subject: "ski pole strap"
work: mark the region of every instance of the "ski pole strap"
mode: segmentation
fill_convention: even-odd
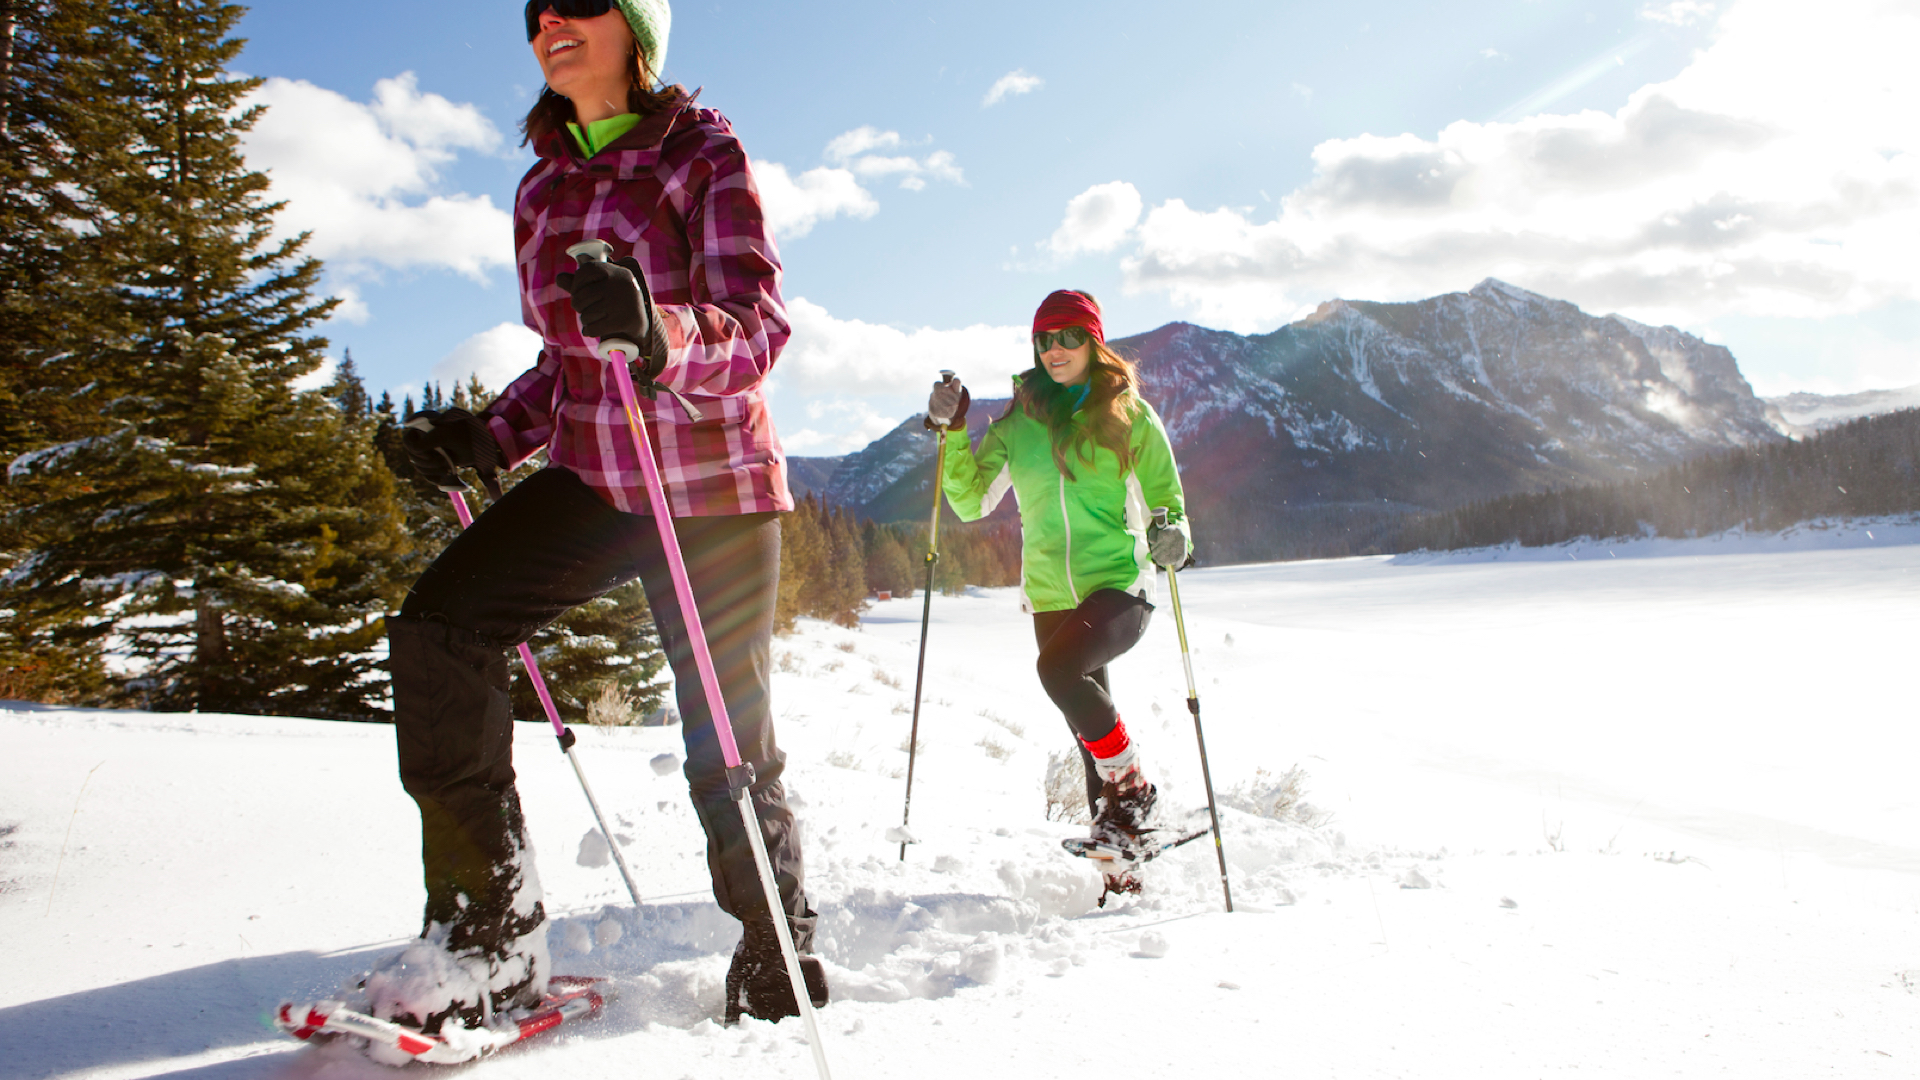
[[[497,501],[503,497],[503,490],[498,477],[498,471],[490,467],[476,469],[480,480],[490,499]]]
[[[737,799],[750,788],[757,777],[751,763],[743,761],[738,765],[727,769],[725,773],[730,795]]]
[[[677,402],[690,423],[704,419],[704,413],[682,394],[649,378],[645,378],[634,384],[636,392],[651,401],[657,402],[658,396],[662,391]],[[628,345],[624,342],[616,342],[615,348]]]

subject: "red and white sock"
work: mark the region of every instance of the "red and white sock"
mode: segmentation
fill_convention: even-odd
[[[1097,740],[1082,740],[1083,744],[1093,757],[1095,766],[1102,780],[1124,784],[1130,779],[1129,775],[1138,776],[1139,762],[1137,748],[1131,741],[1123,721],[1116,719],[1116,724],[1109,734]]]

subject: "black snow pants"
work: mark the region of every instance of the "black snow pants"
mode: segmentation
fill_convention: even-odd
[[[564,612],[639,577],[675,677],[691,800],[706,833],[715,900],[742,922],[765,922],[768,909],[739,810],[729,798],[720,748],[654,519],[617,511],[567,469],[547,468],[523,480],[455,539],[416,582],[389,628],[401,780],[421,810],[427,923],[476,924],[475,934],[492,937],[486,926],[503,918],[525,832],[514,780],[507,652]],[[781,780],[785,757],[775,744],[770,705],[770,648],[780,557],[780,523],[774,513],[675,519],[677,534],[740,754],[756,770],[751,799],[798,946],[810,947],[816,917],[806,902],[801,848]]]
[[[1100,589],[1087,596],[1077,608],[1033,614],[1036,639],[1040,649],[1036,671],[1045,690],[1063,714],[1074,734],[1086,771],[1089,809],[1096,812],[1101,782],[1084,742],[1096,742],[1112,732],[1120,717],[1109,692],[1106,664],[1131,649],[1145,633],[1154,607],[1143,598],[1115,589]]]

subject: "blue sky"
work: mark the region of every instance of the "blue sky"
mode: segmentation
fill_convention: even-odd
[[[1815,6],[1771,0],[1494,0],[1478,3],[1106,3],[676,3],[666,74],[730,116],[756,165],[781,247],[797,333],[770,390],[788,452],[825,455],[857,448],[916,409],[936,369],[951,366],[991,392],[1025,362],[1023,330],[1038,299],[1061,285],[1096,291],[1114,337],[1179,319],[1246,332],[1272,330],[1333,296],[1400,301],[1465,288],[1491,275],[1602,311],[1678,325],[1730,346],[1762,394],[1920,383],[1920,289],[1908,255],[1920,242],[1919,91],[1908,60],[1920,39],[1911,5],[1845,0]],[[242,21],[240,71],[270,79],[260,98],[271,107],[247,150],[290,202],[285,227],[311,229],[343,312],[325,328],[336,352],[349,347],[372,388],[400,392],[476,370],[497,387],[532,359],[512,283],[508,207],[529,158],[514,130],[540,78],[513,2],[260,4]]]

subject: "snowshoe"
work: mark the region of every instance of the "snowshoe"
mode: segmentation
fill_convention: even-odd
[[[273,1016],[275,1026],[303,1041],[323,1041],[343,1037],[363,1042],[369,1057],[384,1064],[397,1065],[412,1061],[440,1064],[455,1064],[476,1059],[555,1028],[596,1016],[613,996],[611,987],[602,980],[588,977],[553,976],[546,994],[534,1006],[495,1016],[493,1025],[470,1025],[451,1019],[442,1023],[435,1034],[353,1010],[341,1001],[329,1000],[307,1004],[283,1003]]]

